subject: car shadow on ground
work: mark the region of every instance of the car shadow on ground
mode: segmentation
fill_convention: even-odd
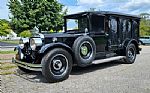
[[[87,67],[82,67],[74,66],[72,69],[72,73],[71,71],[70,75],[80,75],[96,71],[96,70],[100,70],[105,69],[107,68],[121,65],[123,63],[120,61],[110,61],[112,62],[108,62],[96,64],[91,65]],[[46,79],[44,77],[41,72],[34,72],[34,71],[30,73],[26,73],[21,71],[22,70],[17,69],[16,71],[17,71],[15,75],[16,75],[22,78],[31,82],[40,83],[48,83]]]
[[[72,68],[71,76],[72,75],[81,75],[87,73],[93,72],[97,70],[100,70],[105,69],[111,67],[118,66],[124,63],[121,62],[123,61],[113,61],[109,62],[101,63],[97,64],[93,64],[89,66],[85,67],[80,67],[76,66]]]

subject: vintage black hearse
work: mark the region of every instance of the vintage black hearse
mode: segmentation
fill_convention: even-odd
[[[140,18],[136,16],[125,14],[113,12],[103,11],[93,12],[83,12],[75,14],[64,16],[64,32],[60,33],[46,34],[39,33],[28,39],[20,39],[20,45],[15,48],[18,52],[15,57],[12,61],[17,64],[19,69],[25,72],[37,71],[41,71],[45,78],[50,82],[56,82],[64,80],[68,78],[71,71],[73,65],[76,65],[82,67],[88,66],[93,63],[98,59],[100,59],[96,62],[107,62],[107,61],[123,59],[125,63],[134,63],[137,54],[139,54],[141,49],[139,47],[139,28]]]

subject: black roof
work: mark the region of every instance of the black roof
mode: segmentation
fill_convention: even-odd
[[[108,11],[90,11],[88,12],[80,12],[75,14],[71,14],[64,17],[78,16],[83,15],[93,14],[104,15],[111,15],[122,16],[134,18],[136,19],[140,19],[141,18],[135,15],[128,14],[116,12]]]

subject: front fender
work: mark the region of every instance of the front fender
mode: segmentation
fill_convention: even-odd
[[[72,49],[67,45],[63,43],[49,43],[51,44],[47,44],[41,47],[41,49],[39,51],[40,55],[41,53],[45,53],[45,51],[46,51],[53,48],[63,48],[68,49],[66,50],[70,52],[71,51],[72,53]]]
[[[18,56],[19,58],[18,57],[19,60],[23,59],[24,53],[23,55],[22,50],[23,46],[21,45],[19,45],[15,47],[14,50],[14,51],[18,50]]]

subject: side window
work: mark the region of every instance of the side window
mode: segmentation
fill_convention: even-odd
[[[117,20],[115,18],[111,18],[109,22],[109,28],[110,28],[112,32],[116,33],[117,31]]]
[[[123,32],[126,32],[126,28],[127,26],[126,25],[127,21],[125,20],[123,20]]]
[[[131,30],[131,21],[128,21],[128,32],[132,31]]]
[[[92,31],[96,32],[97,33],[104,33],[104,16],[94,15],[92,15],[91,21]]]
[[[134,19],[133,22],[133,32],[136,39],[138,36],[138,24]]]

